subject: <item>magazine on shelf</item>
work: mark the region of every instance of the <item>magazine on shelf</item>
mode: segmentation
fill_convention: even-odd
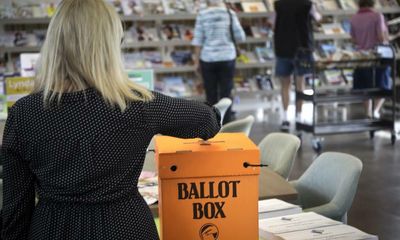
[[[344,224],[337,225],[317,228],[287,233],[277,234],[277,236],[283,239],[294,240],[316,240],[329,239],[352,240],[378,240],[378,237],[373,235],[368,234],[353,227]]]
[[[143,14],[143,8],[141,0],[121,0],[121,4],[122,10],[124,15],[128,16],[133,15],[139,15]]]
[[[275,11],[275,2],[278,0],[265,0],[267,7],[268,11],[273,12]]]
[[[395,0],[381,0],[377,1],[380,2],[381,6],[387,8],[395,7],[399,7],[399,3]]]
[[[258,202],[258,207],[259,219],[262,219],[278,217],[295,214],[301,213],[302,211],[301,207],[283,201],[278,199],[269,199],[267,200],[262,200]],[[268,80],[264,78],[265,81],[261,81],[262,77],[261,76],[257,76],[256,78],[258,83],[261,90],[270,90],[273,88],[272,83],[270,77]]]
[[[163,24],[160,31],[161,32],[161,36],[162,40],[168,40],[181,39],[179,31],[179,29],[178,25],[174,24]]]
[[[344,82],[341,70],[331,69],[333,70],[325,70],[323,73],[323,78],[324,78],[327,85],[339,85],[343,83],[345,83]]]
[[[165,14],[165,13],[161,0],[142,0],[143,13],[146,14]]]
[[[260,62],[267,62],[265,61],[271,60],[275,58],[274,51],[272,48],[262,47],[256,47],[255,50],[257,56]]]
[[[336,1],[338,0],[318,0],[315,2],[318,9],[328,11],[333,11],[340,10],[340,7],[338,2]]]
[[[355,0],[339,0],[340,5],[343,10],[356,10],[358,8],[356,3]]]
[[[164,77],[162,80],[163,84],[163,88],[162,92],[167,95],[173,97],[186,97],[191,95],[191,93],[187,88],[183,78],[178,76],[174,77]]]
[[[179,33],[182,40],[191,41],[193,40],[194,34],[194,29],[192,25],[179,25]]]
[[[345,33],[350,34],[351,32],[351,23],[349,19],[346,19],[342,21],[341,24],[343,29]]]
[[[174,63],[179,66],[190,64],[192,61],[192,51],[188,50],[175,50],[171,52],[170,56]]]
[[[165,14],[172,14],[187,13],[186,2],[185,0],[162,0],[163,7],[165,11]]]
[[[228,7],[237,13],[243,12],[243,10],[242,6],[240,2],[228,2],[227,5]]]
[[[266,7],[263,2],[259,1],[261,2],[243,2],[241,3],[243,10],[243,12],[248,13],[253,13],[266,12],[268,11]]]
[[[157,28],[153,27],[147,27],[139,25],[133,27],[126,32],[127,37],[126,41],[127,43],[132,42],[143,42],[141,41],[150,42],[154,41],[156,42],[160,40]]]
[[[21,77],[34,77],[36,72],[36,66],[39,59],[40,55],[39,53],[24,53],[20,54],[21,73]]]
[[[322,27],[321,25],[324,34],[329,35],[341,34],[345,34],[346,33],[341,24],[337,23],[331,23],[329,24],[322,24]]]
[[[254,38],[264,38],[270,36],[272,34],[272,30],[270,28],[263,26],[251,26],[251,33]]]

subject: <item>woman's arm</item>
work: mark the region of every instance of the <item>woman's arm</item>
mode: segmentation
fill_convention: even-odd
[[[153,132],[153,134],[160,134],[182,138],[201,138],[205,140],[213,137],[220,131],[220,114],[218,110],[213,107],[201,102],[185,100],[185,99],[172,98],[158,93],[154,93],[154,100],[146,105],[145,110],[145,116],[146,120]]]
[[[1,239],[6,240],[21,240],[28,239],[29,229],[30,231],[31,218],[34,208],[35,201],[34,178],[32,173],[29,168],[28,164],[22,156],[20,142],[18,141],[17,130],[17,120],[16,109],[15,107],[10,110],[9,116],[6,123],[1,152],[3,160],[3,196],[2,219],[2,228]]]

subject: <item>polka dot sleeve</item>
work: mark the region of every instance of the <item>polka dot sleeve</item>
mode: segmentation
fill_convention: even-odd
[[[32,214],[33,213],[35,198],[35,194],[33,181],[34,179],[26,161],[22,158],[17,135],[17,122],[16,109],[14,106],[9,113],[4,132],[2,149],[3,161],[3,185],[4,183],[3,193],[2,222],[3,222],[2,235],[1,239],[6,240],[16,239],[21,240],[28,239],[28,235],[30,227]]]
[[[147,104],[145,111],[146,120],[151,127],[154,134],[160,134],[182,138],[201,138],[206,140],[215,136],[220,131],[220,114],[215,108],[201,102],[169,97],[158,93],[154,93],[155,99],[151,102]]]

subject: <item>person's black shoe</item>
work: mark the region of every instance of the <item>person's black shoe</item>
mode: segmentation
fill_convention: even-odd
[[[290,123],[287,121],[283,121],[281,125],[280,130],[283,132],[289,132],[290,128]]]

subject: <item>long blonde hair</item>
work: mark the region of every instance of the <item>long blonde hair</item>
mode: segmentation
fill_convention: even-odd
[[[113,7],[101,0],[63,0],[58,7],[49,25],[45,42],[41,50],[41,56],[38,64],[37,75],[33,92],[39,92],[43,91],[45,104],[55,99],[60,100],[64,92],[82,90],[89,88],[95,88],[109,105],[119,107],[123,112],[127,107],[129,101],[149,101],[153,97],[151,92],[130,81],[127,74],[124,70],[121,53],[121,42],[124,34],[120,17]]]

